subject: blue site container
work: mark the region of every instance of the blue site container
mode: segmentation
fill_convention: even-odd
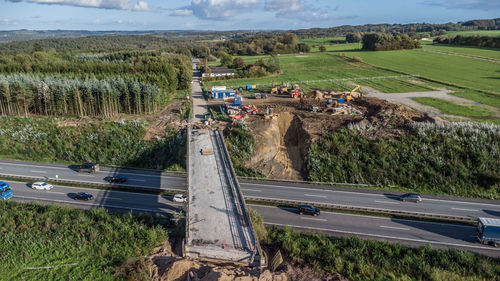
[[[343,99],[339,99],[336,101],[340,104],[344,104],[345,102],[345,100]]]
[[[242,103],[242,98],[238,96],[235,96],[234,100],[234,104],[239,105],[243,104]]]
[[[253,88],[251,84],[247,84],[249,85],[246,85],[246,90],[248,91],[252,91]]]

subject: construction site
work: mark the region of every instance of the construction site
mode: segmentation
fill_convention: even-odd
[[[310,145],[325,133],[342,129],[354,124],[366,127],[378,127],[371,134],[375,137],[396,137],[404,132],[400,131],[396,125],[403,125],[418,121],[443,122],[440,118],[430,116],[424,113],[416,111],[408,107],[365,95],[361,86],[357,85],[351,91],[339,92],[332,90],[313,89],[307,92],[302,90],[298,84],[282,83],[278,86],[272,86],[267,90],[257,89],[252,85],[247,85],[232,91],[233,95],[229,95],[225,98],[207,100],[210,111],[205,114],[205,125],[228,131],[234,122],[243,122],[255,137],[257,145],[251,159],[247,162],[246,166],[270,178],[281,179],[304,180],[307,176],[305,164]],[[215,91],[228,91],[224,86]]]

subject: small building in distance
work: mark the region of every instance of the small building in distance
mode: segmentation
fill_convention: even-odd
[[[209,70],[209,72],[206,72],[202,74],[202,77],[219,77],[234,76],[235,74],[234,70],[230,69],[226,67],[210,67]]]

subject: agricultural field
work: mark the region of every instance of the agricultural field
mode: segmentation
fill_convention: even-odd
[[[129,214],[112,214],[103,209],[94,209],[87,211],[53,205],[44,206],[37,204],[24,204],[13,202],[0,202],[0,223],[2,231],[2,243],[0,243],[0,274],[2,280],[122,280],[126,279],[115,276],[114,269],[119,266],[128,258],[139,258],[151,252],[153,248],[162,244],[170,236],[166,228],[170,226],[168,221],[147,216],[133,216]]]
[[[449,31],[445,34],[447,35],[452,36],[458,35],[467,36],[475,36],[473,35],[480,36],[485,36],[496,37],[500,36],[500,30],[475,30],[471,31]]]
[[[444,113],[447,114],[462,116],[473,118],[490,117],[492,116],[492,112],[488,110],[478,106],[472,105],[460,105],[443,99],[427,97],[417,97],[413,99],[419,103],[437,108]]]
[[[315,38],[311,38],[301,39],[300,38],[299,43],[304,43],[312,45],[325,45],[330,44],[345,43],[345,36],[340,36],[338,37],[333,37]]]
[[[454,54],[474,56],[482,57],[487,58],[491,58],[496,60],[500,60],[500,50],[492,48],[485,48],[466,46],[442,45],[423,45],[423,50],[444,52]]]
[[[357,84],[367,85],[383,92],[396,92],[425,91],[431,89],[425,86],[425,81],[420,84],[409,82],[409,78],[389,70],[383,70],[337,54],[326,52],[328,53],[316,53],[280,55],[279,59],[284,74],[260,78],[244,79],[235,79],[219,81],[208,81],[204,83],[205,88],[211,85],[226,85],[230,87],[237,87],[248,84],[255,84],[259,88],[267,90],[273,82],[279,84],[283,81],[297,83],[306,90],[314,88],[331,89],[338,91],[350,90]],[[261,59],[267,60],[268,56],[256,56],[254,57],[244,57],[246,63],[251,63]]]

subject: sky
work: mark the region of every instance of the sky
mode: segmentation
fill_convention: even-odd
[[[275,29],[296,29],[318,27],[331,27],[343,25],[352,25],[390,23],[442,23],[464,21],[474,19],[490,19],[500,16],[500,0],[352,0],[348,1],[332,0],[0,0],[0,30],[30,29],[35,30],[52,30],[56,29],[69,30],[252,30]]]

